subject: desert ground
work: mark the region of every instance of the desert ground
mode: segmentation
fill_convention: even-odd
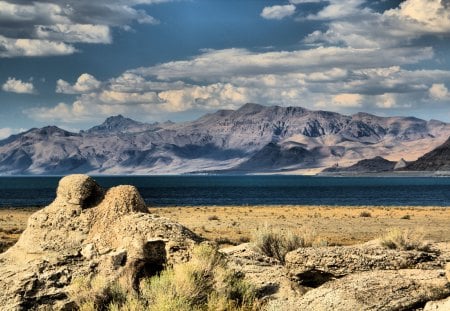
[[[356,207],[334,206],[211,206],[200,207],[190,206],[188,207],[149,207],[150,212],[180,223],[189,228],[196,233],[208,239],[216,241],[223,245],[236,244],[250,240],[254,231],[259,227],[266,226],[277,227],[286,232],[290,231],[299,234],[313,236],[320,243],[326,243],[330,245],[349,245],[367,241],[381,236],[392,228],[406,229],[423,234],[424,239],[436,241],[450,241],[450,208],[442,207],[384,207],[364,206]],[[14,243],[26,226],[27,218],[37,209],[29,208],[0,209],[0,250],[5,249]]]

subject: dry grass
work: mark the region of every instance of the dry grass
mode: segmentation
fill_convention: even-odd
[[[429,243],[424,240],[424,236],[423,232],[407,230],[396,229],[392,229],[385,234],[380,240],[381,245],[389,249],[410,250],[429,251],[430,247]]]
[[[284,264],[285,259],[285,255],[289,252],[302,247],[310,247],[315,245],[319,240],[314,230],[304,230],[302,235],[298,235],[290,231],[286,232],[276,228],[270,227],[266,225],[266,226],[256,229],[253,235],[253,240],[256,250],[267,256],[275,258]]]
[[[362,211],[359,215],[361,217],[370,217],[372,216],[370,212],[366,211]]]
[[[261,305],[257,299],[255,289],[248,283],[243,280],[242,276],[228,269],[224,260],[216,248],[208,245],[200,245],[194,250],[192,258],[189,262],[176,265],[163,271],[158,275],[141,281],[139,294],[130,286],[121,286],[119,282],[108,284],[104,279],[96,277],[90,280],[85,278],[74,279],[69,292],[70,297],[76,304],[79,310],[88,311],[100,310],[119,311],[170,311],[174,310],[181,311],[201,310],[246,311],[261,310]]]
[[[108,305],[116,305],[121,303],[126,300],[127,295],[118,283],[109,283],[105,278],[98,276],[92,278],[82,277],[74,278],[68,291],[69,296],[78,307],[79,311],[85,311],[108,310]]]

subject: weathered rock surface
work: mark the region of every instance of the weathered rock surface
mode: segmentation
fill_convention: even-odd
[[[306,293],[295,307],[295,309],[281,308],[278,310],[294,310],[315,311],[332,310],[337,311],[360,310],[394,311],[395,310],[414,310],[418,308],[422,308],[428,301],[441,299],[450,295],[450,288],[442,270],[430,270],[406,269],[395,271],[375,271],[356,273],[327,283]]]
[[[109,189],[105,194],[92,178],[84,175],[72,175],[63,178],[60,182],[54,202],[31,216],[26,229],[17,243],[5,253],[0,255],[0,310],[36,310],[69,308],[71,304],[67,296],[67,288],[74,277],[99,274],[111,280],[126,274],[130,282],[136,283],[139,278],[155,274],[162,269],[163,265],[189,259],[190,248],[202,239],[181,225],[149,213],[136,188],[129,186],[120,186]]]
[[[229,267],[237,271],[240,271],[245,274],[245,279],[255,286],[260,295],[270,299],[287,299],[296,296],[302,289],[290,281],[287,276],[287,271],[278,260],[261,254],[255,251],[253,245],[249,243],[246,243],[233,247],[222,249],[221,252],[227,256]]]
[[[450,296],[449,298],[437,301],[431,301],[426,304],[423,310],[424,311],[446,311],[450,310]]]
[[[311,287],[317,287],[324,283],[336,278],[342,277],[352,273],[359,272],[377,270],[388,270],[409,269],[413,268],[420,269],[442,269],[446,262],[440,257],[437,249],[433,252],[392,250],[381,247],[375,240],[364,244],[352,246],[323,247],[311,248],[301,248],[291,252],[286,255],[286,266],[289,272],[291,278],[300,284]]]

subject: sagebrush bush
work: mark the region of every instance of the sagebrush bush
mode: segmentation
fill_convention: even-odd
[[[68,291],[69,296],[79,308],[79,310],[84,311],[107,310],[107,306],[110,304],[119,304],[126,300],[126,293],[117,282],[109,283],[106,278],[100,276],[96,276],[92,278],[84,277],[79,277],[74,279],[71,284]]]
[[[359,216],[362,217],[366,218],[364,217],[370,217],[372,216],[370,212],[366,211],[362,211]]]
[[[267,226],[256,229],[253,235],[253,240],[256,250],[267,256],[278,259],[281,263],[285,263],[285,255],[289,252],[302,247],[309,247],[314,246],[317,236],[314,230],[305,230],[301,235],[295,234],[292,232],[285,233],[280,230]]]
[[[179,264],[162,271],[159,275],[141,280],[139,293],[133,290],[132,286],[120,286],[118,281],[109,286],[103,279],[97,286],[95,278],[91,280],[83,279],[75,280],[71,287],[70,296],[77,305],[80,310],[90,311],[95,310],[128,311],[166,311],[217,310],[229,311],[240,310],[244,311],[259,310],[260,306],[253,286],[246,282],[241,274],[228,269],[222,254],[214,246],[202,245],[194,249],[190,262]]]
[[[387,248],[392,249],[407,250],[411,250],[430,251],[430,245],[424,239],[424,235],[419,232],[413,232],[410,230],[393,229],[389,231],[384,235],[380,239],[381,245]]]

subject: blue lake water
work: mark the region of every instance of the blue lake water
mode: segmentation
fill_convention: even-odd
[[[338,177],[272,176],[128,176],[100,176],[94,177],[101,186],[108,188],[116,185],[125,184],[136,185],[148,205],[152,206],[223,205],[273,205],[277,204],[308,205],[416,205],[450,206],[450,178],[412,178]],[[55,197],[55,193],[59,177],[0,177],[0,207],[9,207],[44,206],[51,202]]]

